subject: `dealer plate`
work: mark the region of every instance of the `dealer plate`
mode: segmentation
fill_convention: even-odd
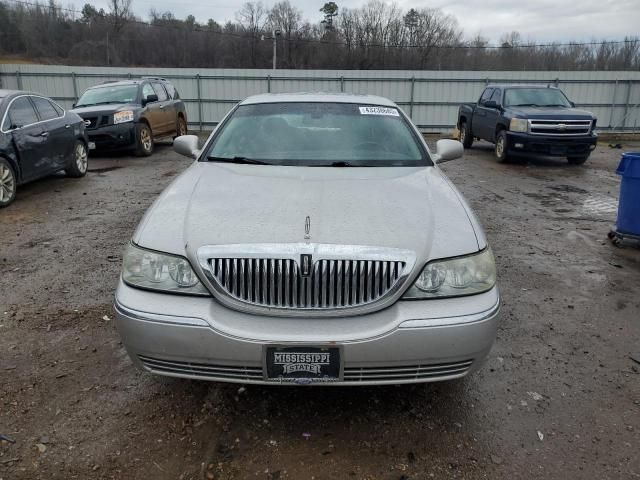
[[[298,383],[311,383],[334,382],[340,380],[342,367],[341,349],[337,347],[323,347],[293,346],[281,347],[275,346],[266,348],[265,355],[266,372],[267,380],[274,381]]]
[[[96,148],[95,142],[88,142],[88,146],[89,150],[95,150]]]

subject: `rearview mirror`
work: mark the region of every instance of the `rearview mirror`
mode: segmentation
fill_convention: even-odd
[[[436,142],[436,153],[433,159],[436,163],[440,163],[456,159],[462,157],[464,149],[462,144],[459,141],[447,139],[443,139]]]
[[[144,100],[144,104],[146,104],[156,102],[158,101],[158,97],[157,94],[149,94]]]
[[[200,152],[198,149],[198,144],[199,140],[196,135],[185,135],[177,137],[174,141],[173,147],[176,152],[184,156],[191,158],[197,158]]]

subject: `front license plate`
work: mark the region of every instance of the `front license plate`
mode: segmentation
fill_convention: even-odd
[[[96,147],[95,142],[88,142],[88,146],[89,150],[93,150],[97,148]]]
[[[340,381],[341,371],[341,352],[339,347],[313,347],[302,346],[298,347],[266,347],[266,365],[267,379],[273,381],[300,383],[315,383]]]

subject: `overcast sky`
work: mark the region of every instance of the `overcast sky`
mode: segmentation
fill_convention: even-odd
[[[396,0],[404,11],[411,8],[440,7],[444,12],[454,15],[463,29],[465,38],[470,38],[479,33],[495,42],[503,33],[515,30],[520,32],[524,40],[534,40],[538,42],[601,39],[620,39],[627,35],[637,35],[640,31],[640,0],[524,0]],[[178,19],[193,14],[200,23],[212,18],[220,23],[235,19],[235,14],[246,0],[133,0],[134,13],[146,20],[151,7],[161,11],[171,11]],[[305,18],[312,22],[321,21],[322,15],[319,11],[325,0],[291,0],[292,4],[302,10]],[[363,5],[366,0],[337,0],[338,7],[353,8]],[[87,0],[97,6],[106,7],[106,0]],[[275,0],[267,0],[262,3],[270,7]]]

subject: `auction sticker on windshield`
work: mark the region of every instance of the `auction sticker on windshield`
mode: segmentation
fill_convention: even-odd
[[[393,108],[382,107],[366,106],[359,106],[360,114],[367,115],[381,115],[394,116],[398,117],[399,113],[397,109]]]

